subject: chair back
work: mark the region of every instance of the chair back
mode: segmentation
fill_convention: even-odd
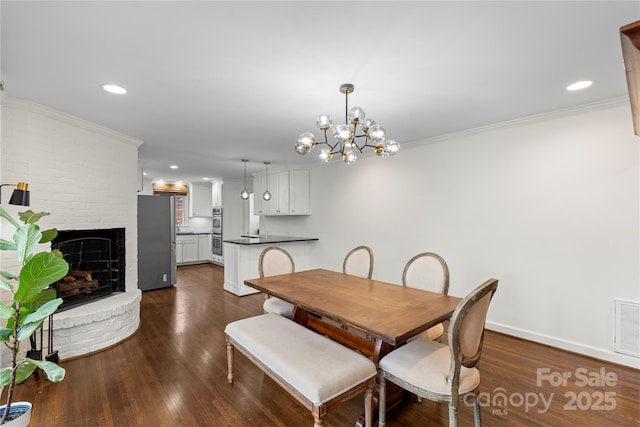
[[[449,286],[449,272],[447,264],[442,257],[434,253],[424,252],[415,256],[408,261],[404,268],[402,276],[402,282],[404,286],[415,288],[447,295]]]
[[[260,277],[266,277],[276,275],[293,273],[295,270],[295,264],[290,254],[285,250],[281,248],[272,246],[264,249],[259,256],[259,273]]]
[[[457,377],[461,365],[469,368],[477,366],[481,355],[485,324],[487,314],[490,302],[497,288],[498,279],[489,279],[466,296],[457,307],[452,316],[449,328],[448,336],[452,359],[450,377],[457,383]],[[454,368],[458,371],[454,376]]]
[[[350,251],[346,256],[343,262],[343,273],[361,277],[371,279],[373,268],[373,251],[367,246],[358,246]]]

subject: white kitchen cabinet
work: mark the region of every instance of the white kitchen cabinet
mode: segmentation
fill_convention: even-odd
[[[244,285],[244,280],[254,278],[259,276],[258,260],[261,253],[267,246],[275,246],[280,247],[285,250],[290,254],[294,261],[297,271],[302,271],[311,268],[310,247],[314,240],[309,241],[287,242],[278,242],[262,244],[251,244],[247,245],[228,242],[224,242],[224,251],[225,255],[224,262],[225,266],[224,271],[224,290],[239,296],[249,295],[260,292],[254,288]]]
[[[270,174],[268,182],[269,190],[272,194],[272,200],[269,202],[271,205],[269,209],[270,215],[290,215],[290,206],[289,201],[290,197],[289,190],[289,171],[287,170]]]
[[[289,194],[290,198],[289,203],[289,210],[291,215],[311,215],[310,206],[310,178],[308,170],[291,170],[289,178]]]
[[[221,207],[222,205],[222,191],[223,183],[219,181],[217,181],[212,183],[212,206],[215,207]]]
[[[179,264],[193,263],[198,261],[198,235],[177,235],[176,238],[176,263]]]
[[[258,175],[254,177],[253,183],[254,195],[254,215],[267,215],[270,211],[270,202],[266,202],[262,199],[262,195],[266,189],[266,175]]]
[[[176,260],[176,264],[181,264],[183,261],[183,252],[182,247],[183,249],[183,242],[179,240],[181,239],[178,237],[176,237],[175,252]]]
[[[308,170],[286,170],[277,172],[270,173],[267,181],[265,175],[258,175],[254,176],[254,214],[275,216],[282,215],[310,215],[310,179]],[[272,199],[267,202],[262,199],[262,194],[268,189],[272,195]]]
[[[189,217],[212,217],[212,187],[211,183],[189,183]]]
[[[210,234],[199,234],[198,237],[198,261],[210,261],[212,257],[212,251],[211,238],[212,238]]]

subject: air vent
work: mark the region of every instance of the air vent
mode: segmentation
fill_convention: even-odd
[[[615,299],[615,334],[614,351],[620,353],[637,357],[640,357],[640,303],[636,302]]]

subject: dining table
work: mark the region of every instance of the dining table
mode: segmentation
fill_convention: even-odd
[[[460,298],[323,269],[312,269],[293,273],[245,280],[245,284],[266,294],[286,301],[294,305],[292,320],[370,357],[376,365],[388,353],[429,328],[449,319],[462,299]],[[404,397],[405,393],[399,386],[386,386],[387,408],[391,408]],[[355,422],[356,427],[364,425],[364,419],[361,415]],[[377,398],[373,402],[377,407]]]

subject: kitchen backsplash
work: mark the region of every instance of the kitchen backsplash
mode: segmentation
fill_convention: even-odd
[[[182,233],[188,232],[199,233],[211,233],[212,229],[212,217],[189,217],[188,220],[187,225],[181,226],[177,232]]]

